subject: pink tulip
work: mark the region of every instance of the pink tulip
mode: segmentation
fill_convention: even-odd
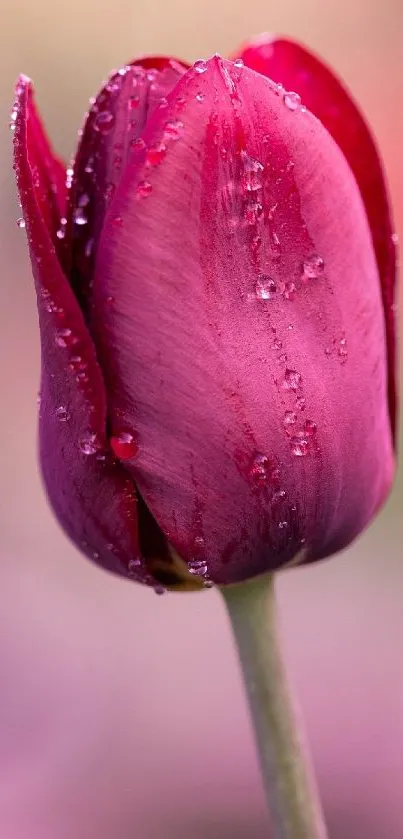
[[[266,36],[244,46],[241,59],[198,61],[191,67],[168,58],[143,58],[113,74],[90,107],[72,169],[65,169],[51,149],[35,109],[30,80],[20,77],[12,119],[15,130],[15,163],[36,286],[42,346],[40,454],[45,485],[57,518],[77,547],[104,567],[147,584],[177,587],[239,581],[293,562],[321,559],[347,546],[368,524],[389,492],[394,472],[395,383],[394,318],[395,241],[382,166],[369,129],[350,95],[327,67],[298,44]]]

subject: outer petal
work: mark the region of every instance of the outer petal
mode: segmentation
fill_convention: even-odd
[[[112,434],[119,434],[122,426],[139,436],[139,455],[125,461],[154,517],[187,562],[205,562],[213,581],[229,583],[290,562],[304,545],[308,560],[323,557],[346,545],[364,528],[384,497],[391,480],[393,462],[387,405],[385,337],[378,274],[365,212],[350,168],[328,133],[312,115],[288,109],[270,81],[217,58],[188,72],[168,100],[168,108],[155,110],[143,135],[147,149],[162,141],[169,145],[162,165],[147,169],[146,150],[139,150],[124,176],[107,217],[99,250],[94,283],[94,337],[106,380]],[[118,228],[113,221],[118,214],[124,221]]]
[[[38,202],[42,216],[54,246],[59,254],[60,248],[60,240],[57,235],[60,228],[61,220],[65,215],[67,198],[66,179],[66,173],[64,164],[58,160],[50,146],[39,117],[34,106],[31,101],[30,116],[30,133],[35,145],[35,155],[31,162],[32,181],[37,185],[36,198]],[[18,93],[13,106],[10,124],[15,131],[19,105]],[[29,81],[21,76],[20,85]]]
[[[62,526],[82,551],[105,567],[125,575],[133,567],[135,577],[146,578],[146,572],[132,563],[137,557],[136,497],[133,483],[118,464],[113,463],[105,439],[106,417],[104,385],[92,342],[76,300],[58,261],[43,211],[47,186],[40,176],[42,169],[36,170],[37,161],[46,141],[38,138],[39,126],[35,113],[30,81],[23,76],[17,87],[15,144],[14,151],[18,185],[24,213],[37,292],[42,352],[40,427],[40,450],[43,475],[51,503]]]
[[[348,91],[337,77],[323,62],[297,43],[265,34],[245,45],[239,54],[247,66],[281,84],[300,95],[305,106],[318,117],[336,141],[346,157],[356,178],[368,216],[381,283],[385,316],[388,353],[390,418],[394,436],[396,431],[396,388],[395,309],[396,249],[393,224],[382,162],[370,130],[359,109]]]
[[[90,319],[91,284],[95,257],[106,211],[150,113],[156,105],[174,86],[185,70],[180,64],[168,58],[145,59],[145,68],[138,63],[126,66],[113,74],[101,90],[91,107],[86,119],[74,165],[72,184],[69,202],[69,214],[66,235],[66,244],[71,253],[71,282],[86,316]]]

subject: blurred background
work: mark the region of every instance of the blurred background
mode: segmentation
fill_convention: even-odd
[[[266,29],[295,36],[322,54],[347,81],[369,117],[382,148],[390,180],[398,232],[403,231],[403,57],[402,53],[403,7],[401,0],[247,0],[164,0],[116,0],[104,6],[93,0],[54,3],[50,0],[1,0],[0,69],[0,244],[1,252],[0,459],[1,531],[0,598],[0,839],[262,839],[269,836],[269,827],[237,662],[223,608],[217,593],[155,597],[154,593],[109,576],[80,557],[59,531],[45,502],[36,462],[36,400],[39,366],[39,346],[35,303],[24,233],[16,229],[17,207],[10,156],[11,137],[7,127],[14,79],[21,70],[34,78],[40,107],[59,154],[70,156],[87,102],[109,70],[141,52],[165,52],[193,59],[216,52],[227,53],[248,36]],[[389,503],[373,526],[348,552],[316,567],[284,573],[279,584],[279,603],[289,672],[300,697],[332,839],[402,839],[403,833],[403,531],[402,516],[403,482],[401,474]]]

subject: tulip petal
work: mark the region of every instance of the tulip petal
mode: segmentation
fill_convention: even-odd
[[[112,458],[105,436],[106,414],[104,385],[93,345],[77,302],[57,258],[45,212],[48,185],[38,161],[43,149],[43,142],[38,142],[38,125],[35,114],[31,82],[25,77],[21,77],[17,87],[14,156],[17,179],[26,225],[37,294],[42,354],[40,425],[40,449],[42,470],[50,500],[61,525],[82,551],[108,569],[127,575],[133,565],[133,577],[144,580],[147,576],[145,569],[135,567],[138,553],[136,517],[136,495],[132,480]]]
[[[30,125],[30,135],[35,145],[35,157],[31,164],[32,180],[37,184],[36,191],[36,198],[45,224],[56,251],[60,253],[60,240],[57,234],[60,228],[61,218],[65,216],[67,195],[66,184],[66,174],[64,164],[57,159],[51,147],[34,104],[31,98],[29,115]],[[11,115],[11,125],[15,131],[19,107],[19,96],[18,91],[21,84],[29,83],[25,76],[20,78]]]
[[[283,100],[269,80],[217,57],[190,70],[168,98],[168,107],[156,109],[143,134],[147,149],[139,150],[124,176],[105,220],[94,277],[92,331],[106,382],[111,433],[119,436],[123,427],[138,438],[139,451],[125,463],[150,511],[179,554],[190,564],[197,561],[215,582],[233,582],[291,562],[303,547],[308,561],[323,557],[345,546],[362,530],[384,498],[392,478],[393,460],[387,405],[385,335],[379,280],[367,219],[357,186],[342,153],[318,120]],[[147,167],[147,150],[164,141],[169,148],[161,165]],[[117,214],[123,219],[119,228],[113,222]]]
[[[144,59],[145,67],[140,62],[129,65],[114,73],[103,87],[92,105],[86,118],[78,151],[75,159],[69,205],[69,212],[66,240],[71,251],[71,282],[86,317],[90,319],[90,293],[94,262],[106,211],[137,141],[141,134],[148,116],[158,103],[174,86],[185,70],[178,62],[164,58]],[[115,224],[121,223],[118,217]]]
[[[396,434],[396,382],[395,290],[396,278],[396,248],[393,223],[384,172],[379,153],[369,128],[351,94],[328,66],[303,47],[295,42],[266,34],[246,44],[239,54],[247,66],[279,83],[300,95],[304,104],[323,124],[338,144],[350,165],[359,186],[368,217],[380,276],[385,317],[388,354],[390,415],[393,434]]]

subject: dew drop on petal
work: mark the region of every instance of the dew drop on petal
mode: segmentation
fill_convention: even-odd
[[[79,441],[79,448],[81,452],[85,455],[92,455],[97,453],[99,449],[96,433],[92,431],[88,430],[81,437]]]
[[[183,123],[179,120],[174,120],[166,122],[164,132],[165,136],[171,139],[176,140],[180,138],[182,131],[184,127]]]
[[[60,328],[56,333],[55,339],[57,346],[64,348],[72,346],[77,343],[77,339],[70,328]]]
[[[113,127],[115,122],[115,118],[112,112],[105,110],[107,111],[101,111],[97,116],[94,121],[94,129],[103,134],[109,133]]]
[[[87,216],[84,212],[82,207],[78,207],[75,211],[74,214],[73,219],[74,217],[74,223],[79,226],[83,226],[87,224],[88,220]]]
[[[200,103],[204,101],[204,95],[202,92],[198,92],[196,95],[196,101]]]
[[[295,297],[296,290],[296,286],[294,282],[292,281],[287,281],[284,287],[284,295],[285,299],[289,300],[293,300]]]
[[[279,472],[267,455],[260,453],[255,455],[249,470],[250,477],[257,486],[262,486],[269,482],[277,483],[279,476]]]
[[[144,180],[138,183],[137,190],[136,190],[138,198],[144,198],[148,196],[152,191],[152,186],[150,182],[145,180]]]
[[[289,91],[284,93],[284,103],[288,109],[292,111],[296,111],[300,107],[301,103],[301,98],[298,93],[293,91]]]
[[[167,593],[167,589],[163,586],[159,584],[158,584],[154,586],[154,590],[155,594],[159,595],[159,596],[163,595]]]
[[[197,59],[199,60],[196,60],[193,66],[194,70],[199,74],[201,74],[207,71],[208,67],[206,61],[202,59]]]
[[[274,279],[267,275],[263,274],[258,277],[255,288],[256,297],[262,300],[266,300],[273,299],[277,291],[277,285]]]
[[[308,418],[305,422],[304,427],[304,431],[306,436],[310,437],[314,436],[317,432],[317,424],[313,421],[309,419]]]
[[[304,261],[302,268],[302,278],[305,280],[318,279],[323,275],[324,271],[324,262],[323,258],[317,255],[312,255]]]
[[[16,223],[18,228],[21,229],[25,228],[26,225],[23,217],[19,217],[21,218],[18,218]]]
[[[293,411],[287,410],[284,415],[283,423],[285,426],[289,426],[295,424],[297,420],[297,414]]]
[[[306,402],[304,397],[301,396],[296,399],[296,403],[295,403],[297,408],[302,411],[305,409]]]
[[[66,407],[64,406],[59,406],[56,410],[56,415],[57,419],[61,422],[66,422],[70,419],[70,415]]]
[[[284,385],[285,389],[296,391],[302,382],[302,378],[300,373],[295,370],[287,368],[285,372],[284,379]]]
[[[150,165],[159,165],[166,156],[167,148],[165,144],[161,142],[149,148],[146,155],[146,162]]]
[[[138,454],[138,445],[132,433],[126,431],[122,431],[117,435],[113,435],[110,439],[110,445],[115,456],[121,460],[128,460],[134,457]]]
[[[290,442],[291,448],[292,453],[296,456],[301,457],[306,456],[309,452],[309,443],[307,439],[303,437],[296,436],[291,438]]]

